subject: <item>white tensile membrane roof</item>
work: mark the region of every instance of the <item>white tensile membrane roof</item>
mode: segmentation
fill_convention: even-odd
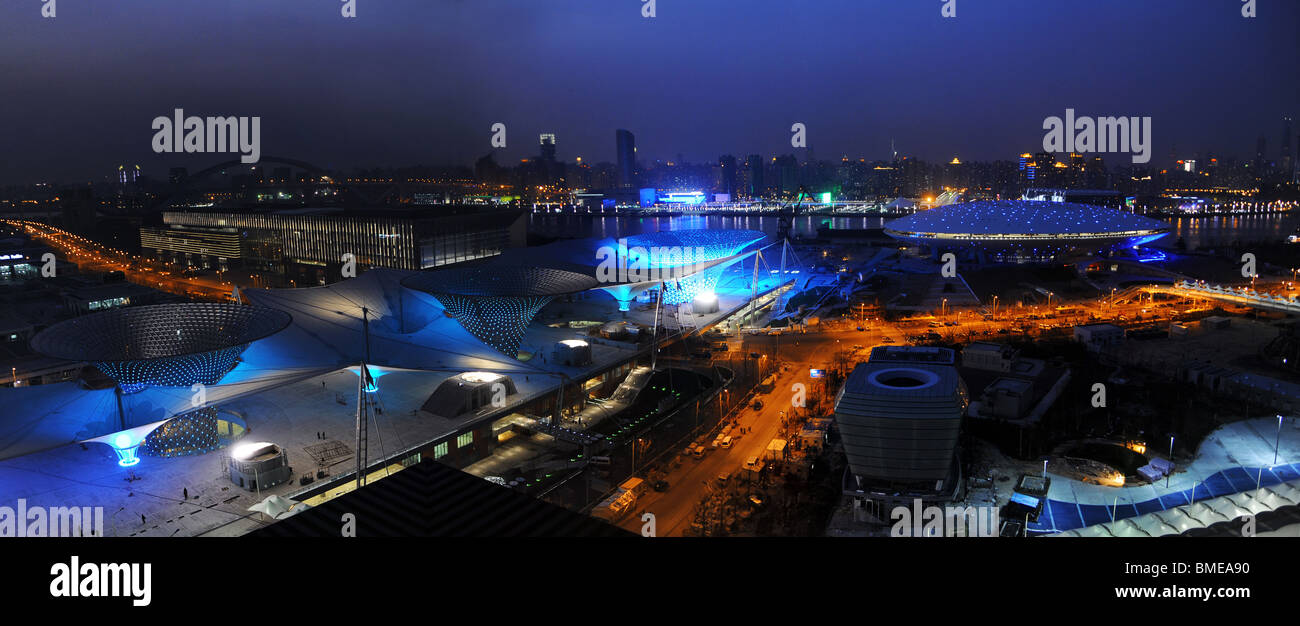
[[[1231,521],[1246,515],[1253,515],[1287,506],[1300,505],[1300,479],[1202,501],[1165,510],[1049,535],[1055,537],[1153,537],[1181,534],[1189,530],[1208,527],[1216,523]]]

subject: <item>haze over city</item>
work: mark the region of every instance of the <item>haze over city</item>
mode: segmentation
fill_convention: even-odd
[[[788,153],[791,123],[806,123],[810,147],[818,159],[888,159],[892,141],[901,154],[932,161],[1009,159],[1041,149],[1043,118],[1074,108],[1082,115],[1152,116],[1155,159],[1196,151],[1248,158],[1262,135],[1276,148],[1280,119],[1296,113],[1300,86],[1281,66],[1300,56],[1295,30],[1300,7],[1290,2],[1263,3],[1259,20],[1233,19],[1224,2],[962,2],[956,19],[938,19],[940,2],[825,1],[805,4],[773,0],[715,3],[660,1],[656,19],[642,19],[636,2],[408,1],[360,2],[358,20],[341,20],[330,2],[277,4],[244,0],[216,3],[169,3],[144,0],[86,3],[63,0],[57,20],[42,20],[38,4],[9,2],[0,11],[6,98],[0,99],[0,119],[10,120],[0,161],[0,184],[97,181],[120,163],[140,163],[147,175],[161,178],[172,165],[197,169],[212,163],[205,155],[153,155],[149,121],[180,106],[197,115],[261,116],[264,154],[298,157],[341,172],[367,166],[467,165],[488,152],[491,124],[507,123],[510,139],[498,162],[532,157],[538,133],[556,133],[561,160],[612,161],[611,130],[626,127],[637,133],[641,160],[708,162],[723,154]]]

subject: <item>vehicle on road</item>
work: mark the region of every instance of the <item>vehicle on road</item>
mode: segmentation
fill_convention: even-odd
[[[730,448],[733,441],[732,436],[727,436],[721,440],[721,447],[726,448]]]
[[[652,485],[653,489],[658,492],[664,492],[668,491],[669,487],[668,481],[664,480],[656,480]]]
[[[717,483],[725,485],[729,480],[730,474],[725,472],[718,474],[717,479]]]
[[[763,500],[759,496],[755,494],[751,494],[748,499],[751,504],[757,507],[763,506]]]

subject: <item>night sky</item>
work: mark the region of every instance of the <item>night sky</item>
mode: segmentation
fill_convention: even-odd
[[[509,144],[497,158],[503,164],[535,154],[538,132],[555,132],[561,160],[613,161],[615,128],[634,131],[641,159],[714,160],[721,154],[789,153],[790,124],[804,122],[816,158],[887,158],[892,137],[900,152],[929,160],[993,160],[1041,149],[1043,119],[1074,107],[1080,115],[1153,116],[1153,166],[1201,151],[1252,158],[1260,134],[1276,156],[1285,114],[1300,118],[1300,1],[1258,0],[1258,19],[1242,19],[1239,0],[957,0],[958,17],[943,20],[940,0],[657,0],[657,18],[642,18],[639,0],[357,0],[358,18],[343,19],[336,0],[57,0],[57,18],[41,19],[40,0],[4,0],[0,7],[0,183],[101,181],[120,163],[137,163],[161,179],[170,165],[199,169],[230,157],[206,154],[153,155],[151,120],[178,107],[197,115],[261,115],[263,155],[299,158],[327,168],[423,164],[470,164],[488,151],[491,123],[507,123]],[[1127,163],[1129,158],[1111,154],[1108,164]]]

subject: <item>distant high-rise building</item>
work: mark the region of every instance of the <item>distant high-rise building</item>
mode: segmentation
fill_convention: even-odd
[[[117,169],[117,183],[124,188],[137,182],[140,175],[140,167],[137,165],[120,165]]]
[[[799,182],[799,169],[798,162],[795,156],[787,154],[775,158],[773,162],[773,167],[776,178],[775,182],[779,184],[779,192],[783,194],[790,194],[794,193],[798,190]]]
[[[1293,134],[1292,128],[1293,118],[1286,115],[1283,119],[1284,126],[1280,151],[1279,165],[1284,173],[1290,174],[1294,168],[1294,156],[1291,139]]]
[[[636,185],[636,158],[635,137],[630,131],[619,128],[616,132],[616,150],[618,177],[618,186],[623,187],[631,187]]]
[[[539,135],[540,156],[543,161],[552,162],[556,161],[556,138],[554,134],[550,133],[544,133]]]
[[[765,192],[765,184],[764,175],[765,164],[763,158],[759,155],[749,155],[745,161],[745,166],[748,172],[749,184],[748,192],[751,198],[758,198],[763,196]]]
[[[1255,164],[1257,171],[1262,171],[1266,164],[1267,155],[1266,154],[1266,139],[1264,136],[1260,136],[1257,141]]]
[[[718,192],[728,194],[729,198],[735,200],[737,193],[737,158],[731,155],[725,155],[719,158],[720,178]]]

